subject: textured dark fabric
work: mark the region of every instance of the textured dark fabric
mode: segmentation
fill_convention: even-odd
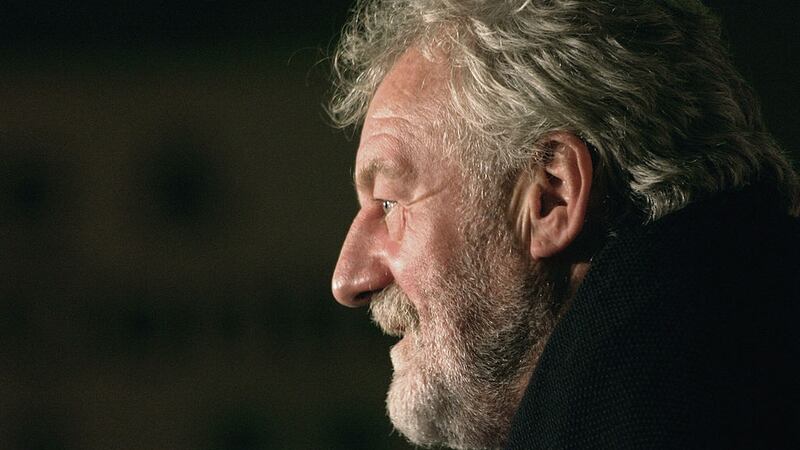
[[[800,419],[798,415],[800,372],[800,224],[773,205],[772,196],[751,189],[698,203],[649,225],[625,227],[597,255],[570,308],[552,334],[514,420],[507,449],[573,449],[800,448]]]

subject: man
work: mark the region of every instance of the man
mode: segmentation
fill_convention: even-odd
[[[798,336],[796,330],[800,244],[797,175],[765,129],[753,94],[726,57],[716,19],[696,1],[497,0],[377,0],[362,2],[345,32],[334,60],[338,83],[330,108],[339,126],[363,124],[356,160],[355,184],[361,207],[344,242],[333,280],[333,294],[344,306],[369,306],[375,324],[401,340],[390,350],[394,373],[386,404],[393,425],[413,443],[464,448],[776,448],[791,446],[798,435]]]

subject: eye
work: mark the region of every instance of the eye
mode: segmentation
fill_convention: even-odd
[[[380,200],[380,204],[384,214],[386,215],[387,214],[393,209],[397,202],[396,201],[388,200]]]
[[[376,199],[383,213],[382,220],[385,224],[389,238],[395,241],[400,241],[402,238],[405,225],[405,215],[403,210],[398,205],[398,201],[390,200]],[[397,212],[393,212],[396,208]]]

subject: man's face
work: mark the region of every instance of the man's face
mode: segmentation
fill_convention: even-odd
[[[349,231],[334,274],[333,292],[338,301],[348,306],[370,305],[374,321],[386,332],[402,338],[391,350],[394,375],[387,399],[388,412],[396,428],[417,444],[444,444],[459,448],[499,447],[504,441],[513,415],[546,335],[552,327],[553,279],[541,264],[533,264],[496,211],[503,206],[470,199],[465,193],[468,180],[453,154],[444,150],[444,128],[437,119],[436,101],[446,98],[447,66],[429,61],[413,49],[404,54],[382,82],[369,107],[356,160],[356,186],[361,207]]]

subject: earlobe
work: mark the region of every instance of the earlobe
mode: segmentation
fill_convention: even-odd
[[[517,182],[512,200],[512,206],[517,234],[527,246],[533,259],[549,258],[565,252],[581,233],[589,204],[593,172],[591,157],[587,145],[573,133],[557,132],[548,136],[539,143],[551,153],[546,162],[522,174]]]

